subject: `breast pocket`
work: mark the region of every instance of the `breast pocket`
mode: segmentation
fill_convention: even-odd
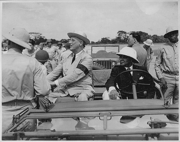
[[[164,52],[163,57],[166,61],[167,58],[167,60],[171,60],[173,58],[173,54],[170,50],[165,52]]]
[[[169,59],[173,58],[173,55],[171,54],[169,54],[165,56],[167,57],[165,58]]]

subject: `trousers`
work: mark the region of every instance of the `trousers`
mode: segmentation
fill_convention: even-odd
[[[164,92],[164,97],[166,101],[172,100],[172,104],[176,104],[179,103],[179,77],[178,75],[174,75],[170,74],[172,75],[164,73],[163,74],[163,75],[167,83],[167,89],[162,89],[163,94]]]

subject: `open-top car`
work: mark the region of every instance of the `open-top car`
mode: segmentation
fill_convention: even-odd
[[[153,99],[140,99],[137,93],[138,93],[137,88],[142,88],[140,91],[144,92],[147,91],[144,95],[148,95],[147,90],[150,86],[153,80],[152,76],[147,72],[139,70],[129,70],[117,75],[116,79],[114,83],[116,87],[117,91],[125,92],[124,94],[126,99],[112,100],[106,100],[96,99],[96,97],[90,101],[75,102],[74,98],[69,99],[68,97],[62,98],[62,101],[55,104],[47,108],[43,107],[45,109],[28,109],[21,113],[13,117],[13,122],[11,126],[6,131],[3,135],[2,134],[3,139],[44,140],[57,140],[61,139],[72,140],[178,140],[179,136],[178,135],[178,122],[168,120],[166,115],[171,114],[178,114],[178,105],[173,105],[165,104],[163,96],[157,88]],[[19,130],[18,131],[18,127],[28,119],[35,119],[43,121],[38,125],[34,131],[24,131],[28,124]],[[127,72],[133,72],[133,74],[138,74],[138,77],[134,78],[129,82],[122,82],[121,80]],[[79,118],[88,118],[89,120],[86,126],[79,126]],[[131,118],[134,117],[133,121],[128,121],[127,119]],[[96,76],[97,81],[102,79]],[[148,78],[149,83],[145,82]],[[127,121],[122,121],[122,118]],[[156,97],[158,93],[160,96]],[[107,74],[110,72],[106,72]]]

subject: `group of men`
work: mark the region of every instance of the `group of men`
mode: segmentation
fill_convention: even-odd
[[[31,49],[29,43],[30,37],[27,31],[21,28],[12,29],[7,35],[3,36],[9,40],[9,51],[5,54],[2,55],[2,116],[3,123],[2,128],[4,132],[12,121],[12,117],[26,108],[30,108],[35,107],[32,102],[36,96],[44,97],[55,103],[63,97],[68,96],[74,97],[76,101],[87,101],[92,98],[95,92],[92,85],[92,73],[93,61],[91,56],[84,51],[85,45],[91,43],[84,32],[76,32],[68,33],[69,41],[69,50],[63,53],[57,65],[47,76],[44,74],[40,63],[34,58],[23,55],[22,52],[25,49]],[[110,77],[105,84],[107,91],[103,94],[103,98],[108,99],[120,99],[121,95],[115,90],[114,81],[117,75],[125,70],[134,69],[139,69],[147,71],[149,67],[148,60],[152,60],[152,52],[150,48],[152,44],[152,40],[149,39],[144,42],[145,48],[141,47],[140,43],[140,36],[136,31],[129,34],[127,39],[128,47],[123,47],[117,55],[119,56],[120,64],[116,66],[112,69]],[[164,95],[168,102],[171,97],[174,103],[178,103],[178,92],[179,94],[178,77],[179,77],[177,44],[178,40],[178,31],[168,28],[164,37],[169,39],[171,45],[162,48],[159,55],[156,60],[155,69],[158,77],[164,90]],[[79,118],[83,123],[87,123],[85,118]],[[50,92],[53,87],[55,93]],[[31,122],[32,126],[36,122]],[[28,129],[32,130],[34,129],[30,128]]]

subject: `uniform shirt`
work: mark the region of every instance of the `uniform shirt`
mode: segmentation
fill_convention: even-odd
[[[41,64],[41,67],[43,72],[47,77],[47,69],[45,65]]]
[[[40,64],[35,58],[29,57],[20,53],[17,52],[12,49],[6,54],[2,55],[2,102],[8,102],[14,100],[32,100],[35,95],[48,95],[50,91],[50,85],[46,78],[46,77],[43,72]]]
[[[160,53],[156,59],[155,64],[155,69],[158,79],[163,78],[163,72],[167,73],[174,74],[178,75],[179,73],[179,64],[178,47],[178,43],[174,43],[176,44],[171,44],[170,46],[166,46],[162,47],[162,50],[161,48]]]

